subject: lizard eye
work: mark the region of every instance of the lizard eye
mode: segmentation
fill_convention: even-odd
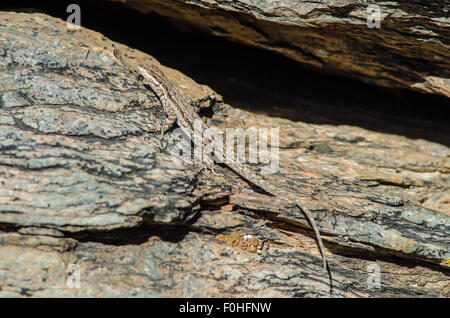
[[[151,65],[150,70],[155,75],[160,79],[164,78],[164,76],[160,70],[154,65]]]

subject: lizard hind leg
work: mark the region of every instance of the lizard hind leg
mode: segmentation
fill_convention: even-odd
[[[164,134],[173,127],[175,123],[177,118],[176,115],[167,115],[167,117],[163,125],[160,126],[160,130],[161,136],[160,134],[160,139],[162,139],[164,138]]]

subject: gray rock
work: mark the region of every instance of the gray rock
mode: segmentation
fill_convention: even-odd
[[[450,57],[450,23],[449,19],[450,5],[444,0],[429,2],[339,0],[302,1],[294,0],[245,0],[227,1],[205,0],[164,1],[158,0],[139,0],[126,3],[131,7],[143,13],[156,12],[177,27],[187,31],[200,31],[244,44],[276,52],[310,67],[327,72],[357,78],[363,81],[383,86],[406,88],[450,97],[450,70],[448,61]],[[380,28],[372,28],[374,20],[379,10]],[[368,6],[377,6],[375,11]]]
[[[282,199],[258,193],[231,171],[219,166],[213,175],[196,166],[182,165],[172,160],[170,150],[175,141],[170,131],[162,138],[157,128],[165,119],[157,98],[142,86],[114,57],[113,48],[121,46],[92,31],[67,32],[65,22],[40,14],[22,14],[1,12],[0,45],[4,51],[0,60],[0,296],[176,297],[301,297],[330,296],[327,276],[321,269],[321,258],[308,223],[300,211]],[[415,296],[448,297],[449,293],[449,149],[439,144],[369,131],[357,127],[314,125],[249,113],[226,105],[211,89],[197,84],[176,71],[163,68],[172,82],[179,85],[184,94],[202,107],[215,109],[212,121],[222,127],[280,127],[280,167],[276,173],[264,177],[287,191],[295,191],[315,215],[323,234],[333,277],[333,297],[384,297]],[[122,47],[128,56],[140,63],[158,63],[146,54]],[[258,242],[260,253],[253,253],[248,238]],[[76,273],[80,279],[80,288],[70,285]],[[379,272],[380,285],[367,283]],[[262,166],[248,165],[258,173]]]

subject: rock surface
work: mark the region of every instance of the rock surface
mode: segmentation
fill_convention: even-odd
[[[282,200],[259,193],[227,169],[219,166],[213,175],[199,168],[174,162],[169,149],[176,141],[170,132],[162,138],[156,128],[166,119],[157,98],[126,70],[113,55],[113,49],[118,46],[139,63],[159,63],[146,54],[121,46],[90,30],[68,31],[65,22],[42,14],[2,13],[0,28],[0,186],[0,296],[97,296],[208,297],[294,297],[329,296],[328,276],[321,271],[321,259],[308,223],[300,211]],[[313,125],[255,114],[232,108],[208,87],[199,85],[177,71],[162,67],[167,75],[202,113],[213,114],[207,119],[222,128],[279,127],[280,167],[276,174],[266,176],[267,181],[300,195],[314,214],[323,234],[333,276],[333,297],[401,296],[450,297],[450,239],[450,149],[435,143],[374,132],[351,126]],[[73,265],[80,270],[81,288],[69,288],[67,282]],[[373,272],[379,271],[381,279],[379,289],[367,284]],[[255,254],[244,235],[263,248]],[[261,166],[248,165],[258,173]]]
[[[137,0],[122,2],[143,13],[154,12],[172,21],[175,26],[188,30],[201,31],[231,40],[277,52],[313,68],[346,76],[354,77],[367,82],[389,87],[406,88],[450,97],[450,68],[448,62],[450,58],[450,6],[448,1],[440,0],[431,2],[415,1],[371,1],[341,0],[337,1],[259,0],[218,1],[214,0]],[[380,28],[368,28],[368,21],[377,12],[368,10],[368,6],[376,4],[380,11]]]

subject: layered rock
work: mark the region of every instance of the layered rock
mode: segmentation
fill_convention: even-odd
[[[388,2],[344,0],[335,1],[261,0],[216,1],[211,0],[137,0],[124,2],[129,6],[144,13],[154,12],[162,16],[176,26],[189,31],[201,31],[231,40],[277,52],[303,64],[326,73],[334,73],[359,79],[369,83],[390,87],[406,88],[450,97],[450,68],[448,62],[450,58],[450,22],[449,18],[450,6],[448,1],[423,2],[419,1],[392,1]]]
[[[113,42],[98,33],[84,29],[69,33],[65,22],[42,14],[3,13],[0,28],[0,241],[0,296],[122,296],[187,297],[231,296],[262,297],[330,296],[328,276],[321,271],[321,259],[308,222],[299,210],[282,199],[260,193],[226,168],[218,166],[213,174],[195,165],[184,165],[173,160],[170,150],[176,140],[170,131],[163,138],[157,128],[165,121],[165,115],[156,96],[126,69],[112,53],[117,46],[138,63],[159,63],[148,55]],[[313,213],[323,234],[333,277],[333,297],[449,295],[449,149],[439,144],[347,126],[315,125],[254,114],[228,106],[211,88],[197,84],[177,71],[162,67],[167,76],[197,108],[213,116],[206,119],[222,128],[279,128],[280,152],[279,171],[264,178],[288,191],[296,191]],[[67,269],[74,267],[80,271],[81,288],[69,288]],[[380,285],[367,283],[375,272],[380,278]],[[249,242],[258,242],[259,250],[256,254]],[[259,173],[261,165],[248,165]]]

